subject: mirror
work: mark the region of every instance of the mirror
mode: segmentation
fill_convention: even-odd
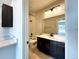
[[[51,17],[51,18],[43,19],[43,33],[50,34],[50,33],[54,33],[54,34],[60,34],[61,30],[65,29],[63,27],[66,27],[64,26],[64,21],[66,20],[64,18],[65,15],[63,14],[63,15],[59,15],[59,16]],[[61,24],[63,24],[61,25]],[[63,23],[62,23],[63,22]],[[62,28],[61,28],[62,27]],[[64,33],[63,34],[64,34]]]

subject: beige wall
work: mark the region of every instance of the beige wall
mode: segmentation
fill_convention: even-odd
[[[64,4],[61,4],[61,8],[56,8],[53,10],[54,12],[50,14],[50,13],[48,13],[46,11],[42,10],[39,11],[39,12],[33,13],[30,16],[33,16],[31,17],[32,20],[35,20],[35,28],[34,29],[33,28],[30,31],[34,31],[35,30],[35,35],[39,35],[43,33],[50,33],[50,32],[54,32],[55,33],[58,31],[56,30],[56,19],[59,14],[59,17],[62,17],[62,16],[60,16],[61,15],[64,14],[64,9],[65,7],[64,7]],[[44,30],[44,24],[46,24],[47,27],[46,27],[48,29]],[[47,25],[47,24],[50,24],[50,25]],[[33,24],[32,27],[34,27]],[[47,14],[44,13],[46,12]],[[58,12],[56,12],[57,10]],[[44,21],[45,19],[46,21]],[[51,29],[52,26],[52,29]],[[52,17],[50,18],[50,17]],[[34,19],[34,18],[36,18]],[[51,19],[49,20],[49,19]],[[46,24],[46,23],[48,23]],[[52,24],[52,23],[54,23]],[[48,15],[49,15],[49,16]],[[53,18],[52,18],[53,17]],[[48,19],[48,20],[47,19]]]
[[[34,22],[33,23],[35,23],[31,25],[31,28],[29,28],[31,33],[31,31],[35,31],[35,35],[39,35],[43,33],[42,26],[43,26],[43,22],[42,21],[44,16],[43,15],[44,13],[40,11],[39,12],[31,14],[29,20],[33,20]],[[29,23],[29,27],[30,25],[31,23]]]
[[[33,23],[29,22],[31,23],[30,26],[31,24],[31,28],[29,28],[30,30],[30,34],[31,32],[35,35],[33,36],[38,35],[45,33],[53,33],[51,32],[56,33],[57,33],[57,29],[56,22],[58,18],[61,18],[65,16],[63,15],[62,15],[54,17],[44,19],[44,12],[42,11],[40,11],[32,15],[30,15],[30,20],[33,20]]]
[[[58,22],[59,18],[63,18],[64,16],[65,15],[62,15],[58,16],[46,19],[43,20],[44,28],[43,29],[43,33],[57,33],[57,20]]]
[[[34,15],[30,15],[29,18],[29,38],[30,38],[34,39],[36,34],[36,19]],[[33,33],[32,37],[30,37],[32,32],[32,35]]]
[[[36,31],[37,33],[35,34],[39,35],[43,33],[43,19],[44,15],[43,17],[43,12],[39,12],[35,14],[36,20]]]

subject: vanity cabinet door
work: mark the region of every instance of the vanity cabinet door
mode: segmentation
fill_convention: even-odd
[[[65,47],[61,46],[62,45],[57,45],[56,48],[56,59],[65,59]]]
[[[56,57],[56,42],[52,41],[50,41],[50,46],[49,51],[50,49],[50,54],[52,57]]]
[[[65,44],[61,42],[54,41],[50,41],[50,54],[51,56],[56,58],[57,59],[65,59]]]
[[[50,53],[50,40],[44,39],[45,43],[45,53],[49,55]]]
[[[45,44],[44,40],[41,39],[43,38],[38,38],[37,41],[37,47],[38,49],[43,51],[44,48],[45,50]]]
[[[49,45],[50,41],[43,38],[39,38],[38,36],[37,41],[37,48],[41,51],[47,54],[49,54],[50,50],[49,49],[50,43]]]
[[[39,38],[38,36],[37,41],[37,47],[40,51],[44,52],[44,53],[56,58],[57,59],[65,59],[65,43],[55,41],[51,40],[43,39],[45,38]]]

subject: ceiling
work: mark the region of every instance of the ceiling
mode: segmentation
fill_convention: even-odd
[[[49,5],[55,3],[53,2],[57,2],[57,0],[34,0],[29,0],[29,9],[30,13],[36,12],[37,11],[43,9]],[[60,0],[58,0],[58,1],[62,1]]]

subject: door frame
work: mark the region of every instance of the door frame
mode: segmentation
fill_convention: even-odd
[[[71,25],[73,27],[73,26],[78,26],[78,24],[76,24],[76,22],[79,22],[77,21],[77,18],[78,18],[78,11],[77,8],[78,8],[78,3],[77,3],[78,1],[77,0],[73,0],[73,1],[72,0],[65,0],[65,6],[67,6],[65,7],[66,9],[65,10],[66,27],[67,29],[66,29],[66,33],[67,35],[66,35],[66,39],[69,39],[70,41],[67,40],[65,40],[66,42],[65,43],[66,45],[65,45],[66,47],[65,47],[65,52],[66,52],[65,55],[66,57],[65,57],[66,59],[73,59],[74,58],[74,59],[77,59],[78,58],[78,53],[77,53],[78,51],[77,51],[78,47],[76,45],[79,45],[77,43],[78,42],[78,38],[77,38],[78,32],[77,29],[78,29],[78,27],[76,27],[76,30],[75,27],[74,28],[70,28],[69,25]],[[24,33],[25,33],[25,46],[28,44],[26,42],[28,40],[28,32],[30,31],[28,30],[28,20],[29,18],[28,18],[28,15],[29,15],[29,7],[28,4],[29,4],[29,1],[28,0],[24,0],[24,18],[25,18],[25,21],[24,21],[25,32]],[[24,53],[25,54],[25,59],[28,59],[28,54],[29,54],[27,47],[24,48],[25,49],[25,53]],[[68,36],[70,34],[68,31],[72,32],[73,34],[70,37]],[[72,51],[71,48],[73,48],[73,47],[77,47],[77,48],[75,48]],[[69,22],[68,19],[70,19],[71,23],[69,24]],[[73,18],[75,18],[75,22],[73,22],[74,20]],[[70,17],[70,16],[73,16],[73,17]],[[72,24],[72,23],[75,23],[75,24]],[[74,33],[75,33],[75,36],[74,36]],[[71,1],[73,2],[71,3]],[[69,8],[70,10],[68,10]],[[73,11],[73,13],[71,13]],[[73,33],[73,31],[75,32]],[[71,38],[73,38],[73,40]],[[70,49],[69,47],[71,47]],[[70,55],[69,53],[71,53]],[[72,31],[69,31],[72,30]],[[73,55],[73,58],[72,58]],[[68,29],[70,29],[68,30]],[[74,52],[75,51],[75,53]],[[71,11],[70,10],[71,10]],[[26,15],[27,15],[27,16]],[[77,17],[77,18],[76,18]],[[27,20],[26,20],[27,19]],[[73,21],[72,21],[73,20]],[[76,24],[76,25],[75,25]],[[72,42],[71,41],[72,41]],[[77,42],[76,42],[77,41]],[[74,44],[74,45],[73,45]],[[26,51],[27,50],[27,51]],[[74,54],[73,54],[74,53]]]

